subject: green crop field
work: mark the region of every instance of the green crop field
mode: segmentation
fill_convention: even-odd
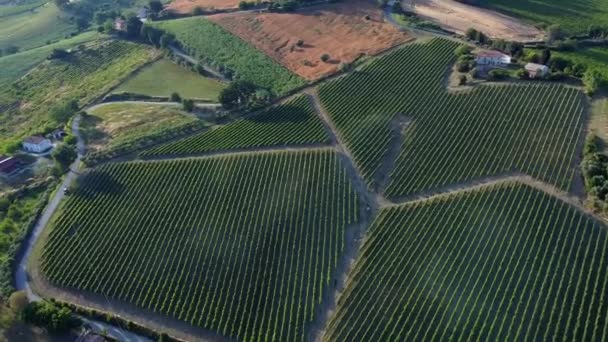
[[[31,11],[36,8],[41,6],[46,2],[43,0],[34,0],[30,1],[22,1],[17,4],[13,4],[12,2],[4,3],[0,1],[0,18],[3,18],[18,14],[29,11]]]
[[[249,118],[241,119],[237,121],[206,132],[155,148],[142,154],[147,156],[158,155],[170,155],[191,154],[234,149],[248,149],[263,147],[294,145],[307,145],[329,143],[329,138],[321,121],[309,100],[306,96],[299,96],[293,100]]]
[[[3,70],[0,74],[0,86],[8,86],[44,60],[49,56],[54,49],[72,49],[79,45],[92,43],[107,38],[103,35],[92,31],[86,32],[71,38],[62,40],[56,43],[51,44],[10,55],[0,57],[0,70]]]
[[[0,105],[10,109],[0,114],[0,144],[47,129],[54,124],[49,116],[50,109],[66,100],[77,99],[80,105],[84,105],[103,94],[119,83],[138,67],[156,58],[156,52],[143,45],[120,41],[101,41],[96,44],[87,46],[85,50],[76,52],[64,60],[54,60],[44,62],[16,82],[9,88],[4,90],[3,101],[9,101]]]
[[[608,3],[604,0],[589,0],[585,1],[559,0],[481,0],[477,2],[483,6],[494,9],[513,16],[521,18],[535,25],[542,24],[559,24],[570,33],[586,33],[590,25],[608,26]]]
[[[53,284],[92,292],[131,303],[141,308],[167,315],[239,340],[257,340],[304,341],[306,325],[312,321],[344,247],[345,228],[359,219],[358,199],[336,153],[328,149],[318,151],[269,153],[156,162],[139,162],[106,164],[88,174],[79,187],[67,200],[54,220],[41,257],[42,271]]]
[[[154,23],[156,27],[175,34],[177,38],[189,54],[216,67],[222,66],[232,70],[237,78],[250,81],[277,94],[281,94],[305,84],[305,81],[247,43],[223,29],[218,25],[199,17],[188,18]]]
[[[131,78],[115,90],[116,94],[124,92],[144,95],[156,97],[169,97],[174,91],[184,98],[212,101],[217,102],[220,91],[226,86],[223,83],[216,80],[201,76],[174,63],[165,59],[161,59],[137,73],[133,78]]]
[[[67,35],[76,31],[76,26],[68,21],[67,15],[62,14],[52,1],[45,5],[37,8],[33,11],[28,11],[4,17],[0,19],[0,50],[10,46],[16,46],[21,50],[25,50],[45,45],[48,41],[52,41],[62,39]]]
[[[557,199],[527,186],[515,183],[506,183],[481,190],[412,203],[383,210],[373,225],[333,317],[324,337],[329,341],[463,341],[467,340],[496,341],[598,341],[608,339],[608,274],[606,266],[608,259],[608,243],[606,227],[597,223],[584,214]]]
[[[349,76],[322,86],[319,92],[320,98],[368,183],[373,185],[392,144],[399,144],[393,132],[400,129],[393,120],[400,117],[410,122],[402,133],[403,139],[401,151],[386,194],[394,198],[450,184],[508,172],[523,172],[567,190],[574,171],[575,146],[582,132],[585,104],[583,94],[575,89],[560,85],[541,84],[481,86],[469,91],[451,93],[446,90],[445,78],[457,44],[447,40],[435,39],[427,43],[412,44],[396,51],[370,64]]]

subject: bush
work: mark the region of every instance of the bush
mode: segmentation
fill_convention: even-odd
[[[72,146],[76,146],[78,141],[77,137],[71,134],[67,136],[63,140],[65,144]]]
[[[491,80],[502,80],[507,79],[510,75],[508,71],[503,69],[493,69],[495,70],[491,70],[488,74]]]
[[[77,154],[73,146],[70,146],[66,144],[62,144],[53,149],[52,156],[58,166],[60,166],[65,172],[69,167],[77,158]]]
[[[178,103],[182,102],[181,96],[176,92],[173,92],[170,97],[170,101],[172,102],[176,102]]]
[[[471,70],[471,66],[469,62],[467,61],[460,61],[456,63],[456,68],[458,72],[468,72]]]
[[[320,60],[326,63],[331,59],[331,58],[329,54],[325,53],[326,54],[321,55]]]
[[[464,75],[460,75],[459,80],[459,85],[462,86],[467,84],[467,77]]]
[[[599,88],[601,84],[602,75],[596,70],[588,70],[584,75],[582,80],[585,86],[585,90],[588,95],[592,96],[596,93]]]
[[[524,68],[522,68],[517,71],[516,75],[518,79],[527,79],[529,78],[529,74],[527,70]]]
[[[455,55],[459,57],[465,55],[470,55],[471,53],[471,47],[467,45],[460,45],[455,51]]]
[[[10,308],[16,313],[20,313],[25,310],[28,305],[29,302],[26,293],[23,291],[16,291],[11,294],[8,301],[9,305]]]
[[[71,310],[65,307],[61,307],[53,303],[45,301],[41,301],[39,302],[33,302],[28,304],[23,311],[24,320],[39,326],[45,327],[54,332],[64,332],[78,325],[77,322],[72,316]]]
[[[190,99],[183,99],[182,102],[183,107],[184,111],[189,112],[193,112],[194,108],[194,101]]]
[[[205,12],[203,8],[199,6],[196,6],[192,11],[192,15],[195,16],[200,16],[205,14]]]

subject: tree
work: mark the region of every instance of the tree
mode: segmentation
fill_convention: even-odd
[[[546,31],[547,33],[547,43],[551,44],[557,40],[561,40],[565,38],[565,34],[560,25],[556,24],[549,26]]]
[[[324,62],[327,63],[330,59],[331,58],[329,54],[325,53],[319,58]]]
[[[16,291],[11,294],[8,301],[9,303],[9,307],[16,313],[21,313],[27,307],[28,303],[28,299],[26,293],[23,291]]]
[[[190,99],[183,99],[182,102],[183,107],[184,111],[188,112],[192,112],[194,109],[194,101]]]
[[[545,65],[549,63],[551,58],[551,51],[548,49],[544,49],[542,52],[540,59],[540,64],[541,64]]]
[[[467,77],[464,75],[460,75],[459,80],[459,85],[462,86],[467,84]]]
[[[66,51],[68,50],[56,48],[52,50],[52,51],[48,58],[49,59],[62,59],[68,56],[70,54]]]
[[[455,51],[455,55],[458,57],[465,55],[467,55],[471,53],[471,48],[467,45],[460,45]]]
[[[219,98],[220,102],[224,108],[228,109],[232,109],[247,105],[251,97],[255,94],[256,90],[256,86],[252,83],[247,81],[234,81],[220,92]]]
[[[75,100],[71,100],[63,104],[53,107],[50,112],[50,116],[53,121],[58,124],[63,124],[67,123],[72,116],[78,111],[78,102]]]
[[[171,102],[178,102],[178,103],[182,101],[181,97],[177,92],[173,92],[170,97]]]
[[[64,332],[70,329],[76,325],[76,321],[72,316],[71,310],[65,307],[61,307],[53,303],[45,301],[35,302],[29,303],[23,312],[24,319],[29,322],[33,323],[37,325],[49,328],[51,331],[60,332]]]
[[[161,1],[157,0],[152,0],[148,2],[149,8],[152,13],[156,14],[160,13],[163,9],[163,5]]]
[[[126,33],[127,37],[134,39],[140,36],[141,30],[143,24],[137,16],[133,15],[127,19],[126,28]]]
[[[166,49],[167,48],[174,43],[175,39],[175,36],[172,34],[168,33],[164,33],[160,38],[160,45],[161,47]]]
[[[467,39],[472,41],[476,40],[477,34],[478,36],[478,32],[476,29],[472,28],[468,28],[465,32],[465,36]]]
[[[75,151],[74,147],[66,144],[61,144],[54,149],[52,153],[52,157],[55,161],[58,166],[64,171],[66,171],[72,163],[76,160],[77,156],[76,149]]]
[[[204,15],[205,13],[204,9],[202,7],[198,6],[196,6],[193,10],[192,12],[193,16],[197,16]]]
[[[583,82],[585,86],[586,93],[590,96],[592,96],[596,93],[599,88],[601,84],[602,76],[597,70],[589,70],[587,71],[586,71],[583,77]]]

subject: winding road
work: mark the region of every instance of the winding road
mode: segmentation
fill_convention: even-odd
[[[23,252],[19,257],[15,271],[15,287],[17,290],[24,291],[30,301],[38,301],[43,298],[34,293],[30,285],[30,277],[27,270],[28,262],[38,239],[52,217],[54,213],[65,196],[63,189],[70,186],[77,177],[80,171],[81,159],[86,154],[86,147],[79,131],[81,116],[76,116],[72,123],[72,133],[78,138],[77,147],[77,158],[71,166],[61,185],[50,200],[32,231],[23,243]],[[152,341],[147,338],[130,332],[113,325],[79,316],[94,332],[107,335],[120,341],[150,342]]]

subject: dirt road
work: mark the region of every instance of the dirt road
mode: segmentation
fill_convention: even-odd
[[[402,3],[403,8],[416,13],[420,18],[435,22],[445,29],[461,34],[471,27],[483,32],[491,37],[524,42],[543,40],[543,32],[531,25],[527,24],[520,20],[491,10],[469,5],[452,0],[416,0],[414,7],[411,0],[403,0]]]

